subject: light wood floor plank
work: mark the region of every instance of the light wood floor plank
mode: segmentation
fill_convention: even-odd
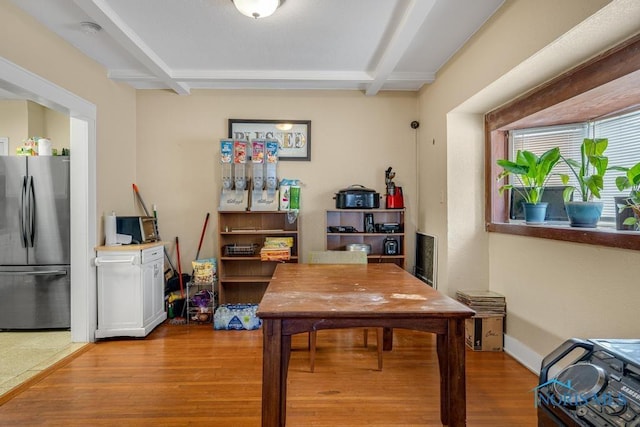
[[[117,339],[98,342],[78,356],[0,406],[0,425],[54,425],[208,426],[260,426],[262,331],[213,331],[210,325],[173,325],[163,324],[145,339]],[[306,334],[294,337],[289,376],[287,417],[289,426],[439,426],[439,388],[434,335],[402,330],[395,330],[393,351],[384,353],[384,369],[378,372],[375,343],[363,349],[361,332],[355,330],[319,331],[315,374],[309,372]],[[468,426],[535,426],[537,422],[531,390],[538,384],[536,376],[504,353],[473,352],[467,349],[467,410]]]

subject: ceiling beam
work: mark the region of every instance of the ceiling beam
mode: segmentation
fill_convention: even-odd
[[[167,65],[122,19],[108,4],[106,0],[74,0],[74,3],[93,19],[119,44],[131,54],[153,74],[160,81],[164,83],[170,88],[180,95],[188,95],[190,91],[189,85],[175,81],[171,75],[170,69]]]
[[[284,80],[297,81],[337,81],[360,82],[371,82],[370,75],[363,71],[309,71],[287,70],[175,70],[174,77],[184,81],[230,80],[236,80],[240,81],[247,80],[278,81]]]
[[[399,61],[408,48],[423,23],[436,2],[436,0],[411,0],[401,20],[388,45],[384,51],[378,64],[373,74],[373,81],[367,86],[366,95],[371,96],[376,95],[392,72],[393,72]]]

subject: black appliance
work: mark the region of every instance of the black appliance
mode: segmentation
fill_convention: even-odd
[[[157,241],[156,230],[157,229],[156,225],[155,218],[150,216],[118,216],[116,219],[116,228],[117,234],[130,235],[132,238],[132,243],[139,244],[153,242]]]
[[[383,247],[384,255],[398,255],[399,253],[399,249],[398,240],[394,238],[388,237],[384,239]]]
[[[374,190],[366,188],[361,185],[352,185],[347,188],[339,190],[339,192],[335,194],[336,206],[337,209],[371,209],[380,207],[380,195]]]
[[[364,229],[365,233],[374,233],[375,231],[374,221],[373,214],[369,213],[368,213],[364,215]]]
[[[359,231],[352,226],[330,226],[326,228],[329,233],[356,233]]]
[[[402,232],[401,227],[399,223],[379,223],[375,224],[375,231],[378,233],[393,233]]]
[[[593,339],[587,340],[570,339],[543,359],[538,386],[535,390],[539,427],[563,426],[632,427],[640,426],[640,339]],[[551,379],[548,378],[550,368],[561,362],[566,362],[567,358],[573,359]]]

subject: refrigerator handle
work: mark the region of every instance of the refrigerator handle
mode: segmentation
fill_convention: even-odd
[[[22,247],[27,247],[27,232],[25,228],[26,224],[27,192],[27,177],[23,175],[23,177],[20,206],[19,210],[20,210],[19,220],[21,237]]]
[[[13,276],[34,275],[45,275],[66,276],[68,271],[64,270],[40,270],[38,271],[0,271],[0,276],[5,275]]]
[[[30,247],[34,247],[35,238],[35,234],[36,226],[35,228],[36,208],[35,192],[34,188],[33,177],[30,176],[28,179],[29,180],[28,189],[29,202],[28,215],[29,233],[28,231],[29,245]]]

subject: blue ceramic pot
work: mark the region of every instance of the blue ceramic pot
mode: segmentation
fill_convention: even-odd
[[[565,202],[565,206],[568,218],[572,227],[592,228],[596,228],[603,209],[603,202],[592,202],[573,201],[569,202]]]
[[[544,223],[546,215],[548,204],[547,202],[541,202],[536,204],[530,203],[523,203],[524,211],[525,222],[528,224],[537,224]]]

